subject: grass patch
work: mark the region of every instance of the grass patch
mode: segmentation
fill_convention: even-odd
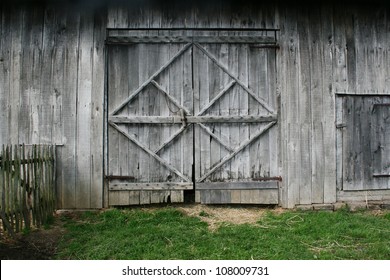
[[[125,210],[113,210],[101,212],[86,212],[77,219],[63,219],[68,231],[58,249],[58,259],[210,259],[371,259],[390,259],[390,213],[376,216],[369,212],[352,213],[345,209],[334,212],[305,212],[289,211],[282,213],[267,212],[257,223],[238,225],[223,222],[216,231],[210,231],[206,222],[201,221],[201,217],[207,216],[208,212],[200,212],[198,217],[190,217],[173,208],[162,208],[154,210],[135,209]]]

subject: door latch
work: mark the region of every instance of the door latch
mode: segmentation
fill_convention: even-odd
[[[187,122],[186,115],[185,111],[182,109],[180,111],[182,125],[183,127],[187,126]]]

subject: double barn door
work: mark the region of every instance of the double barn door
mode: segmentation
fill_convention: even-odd
[[[275,37],[264,31],[240,31],[158,30],[154,31],[130,30],[111,30],[107,39],[108,47],[107,74],[107,148],[106,177],[110,205],[125,205],[172,202],[183,202],[185,191],[195,191],[197,201],[203,203],[237,203],[278,204],[278,144],[275,54]]]

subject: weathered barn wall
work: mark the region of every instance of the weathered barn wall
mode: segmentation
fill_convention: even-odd
[[[282,178],[280,202],[285,208],[300,204],[331,203],[343,198],[344,192],[337,192],[343,175],[339,168],[342,149],[340,130],[336,128],[337,93],[366,94],[390,94],[390,9],[385,5],[323,4],[312,5],[262,4],[235,5],[217,1],[205,6],[195,4],[189,8],[177,0],[168,4],[161,0],[160,4],[121,6],[110,6],[107,10],[94,13],[55,7],[15,8],[4,7],[1,11],[0,66],[0,144],[13,143],[54,143],[62,145],[57,148],[59,157],[58,174],[59,207],[68,208],[93,208],[102,206],[103,186],[103,176],[104,76],[105,72],[104,43],[107,28],[278,28],[278,42],[280,46],[276,54],[277,83],[280,117],[280,172]],[[388,198],[389,194],[383,190],[375,198]]]
[[[0,101],[1,107],[0,116],[0,144],[32,143],[57,143],[58,167],[58,206],[68,208],[94,208],[102,206],[102,173],[104,69],[105,14],[81,13],[66,7],[6,7],[1,10],[0,77]]]
[[[278,70],[280,85],[282,112],[283,170],[285,186],[287,190],[284,201],[289,205],[317,203],[330,203],[343,198],[336,196],[336,181],[339,189],[342,175],[341,164],[336,177],[336,161],[341,157],[336,153],[342,153],[342,145],[336,139],[336,93],[366,94],[390,92],[389,73],[389,38],[390,32],[389,9],[384,6],[340,4],[329,6],[325,5],[294,8],[290,6],[279,9],[280,25],[280,47]],[[356,164],[356,162],[348,162],[344,164]]]

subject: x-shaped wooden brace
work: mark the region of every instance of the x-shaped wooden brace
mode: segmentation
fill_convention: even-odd
[[[219,168],[235,156],[242,150],[267,131],[277,122],[277,118],[273,109],[268,106],[265,100],[255,95],[255,93],[246,86],[236,77],[211,54],[197,43],[188,43],[174,56],[158,70],[153,74],[135,91],[114,110],[109,116],[109,124],[123,135],[134,143],[170,170],[186,181],[191,182],[190,178],[183,174],[168,162],[160,157],[158,153],[167,146],[186,129],[193,123],[184,120],[186,115],[190,116],[190,110],[182,105],[156,82],[155,78],[162,72],[188,49],[194,45],[228,75],[234,80],[230,83],[213,98],[197,115],[197,118],[201,116],[227,92],[237,83],[242,88],[271,114],[268,116],[259,116],[258,121],[270,122],[249,139],[245,140],[240,146],[235,149],[232,148],[216,135],[206,126],[197,120],[197,125],[217,141],[221,145],[230,152],[223,158],[211,169],[201,177],[195,180],[200,183],[213,173]],[[141,143],[134,137],[118,126],[117,123],[132,123],[131,119],[125,116],[114,116],[129,103],[150,84],[154,85],[162,93],[176,106],[180,109],[182,115],[181,120],[182,124],[181,128],[155,150],[154,152]],[[161,117],[165,119],[172,118],[171,123],[175,123],[175,117]]]

